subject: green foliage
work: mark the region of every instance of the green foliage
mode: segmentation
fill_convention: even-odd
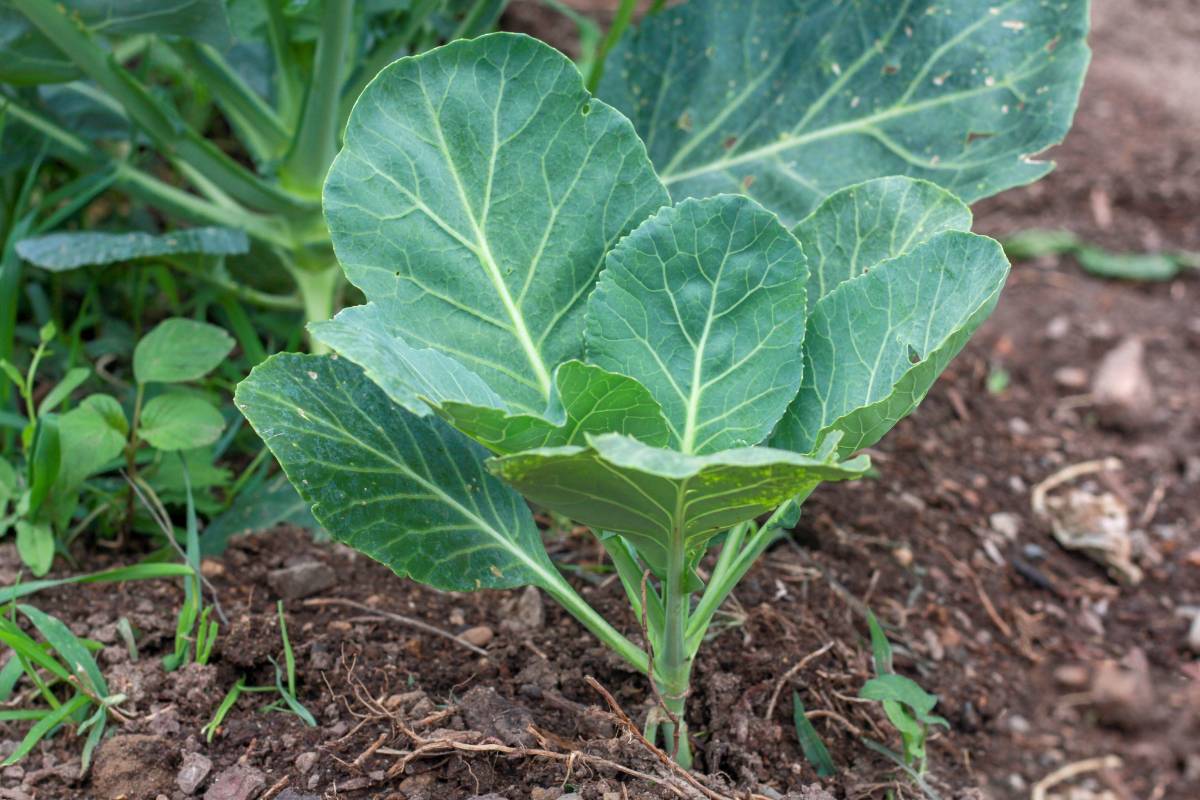
[[[245,254],[250,247],[245,232],[222,228],[202,227],[157,235],[140,232],[118,234],[85,232],[64,232],[21,240],[16,245],[17,254],[36,266],[55,272],[69,270],[84,266],[108,264],[170,255],[199,254],[217,256]]]
[[[837,774],[837,770],[827,749],[812,724],[807,718],[804,706],[798,693],[793,691],[792,695],[793,703],[793,721],[797,736],[806,759],[816,770],[818,777],[830,777]]]
[[[874,615],[868,612],[868,620],[874,657],[876,676],[867,681],[860,691],[859,697],[880,702],[889,720],[900,733],[903,745],[902,759],[905,765],[915,769],[918,776],[925,774],[927,764],[926,744],[929,726],[938,725],[948,728],[950,724],[943,718],[931,713],[937,702],[937,697],[927,692],[911,679],[893,672],[891,645]]]
[[[331,534],[405,575],[449,591],[539,585],[636,668],[648,672],[650,658],[589,607],[551,565],[524,499],[593,529],[645,623],[655,682],[676,722],[648,722],[686,765],[691,754],[682,716],[693,657],[718,605],[821,481],[859,478],[869,466],[855,451],[872,444],[915,407],[995,304],[1009,269],[999,244],[968,232],[971,213],[946,189],[895,172],[928,177],[974,198],[1038,177],[1049,167],[1022,157],[1063,136],[1086,60],[1084,2],[1053,10],[1020,1],[1001,14],[932,20],[899,2],[891,15],[855,3],[833,15],[821,4],[778,2],[766,13],[735,14],[709,26],[716,3],[697,0],[649,18],[607,72],[601,91],[635,119],[588,95],[581,76],[561,54],[529,38],[496,33],[395,62],[370,83],[356,105],[325,186],[325,211],[338,259],[367,302],[311,329],[339,358],[275,355],[238,386],[235,401]],[[925,726],[930,706],[907,693],[887,700]],[[705,586],[695,566],[718,539],[724,546]],[[907,160],[878,143],[902,141]],[[766,58],[745,60],[747,40]],[[730,156],[728,138],[747,149]],[[905,77],[888,79],[893,61]]]

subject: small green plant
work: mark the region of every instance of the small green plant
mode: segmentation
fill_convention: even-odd
[[[261,707],[261,711],[286,711],[294,714],[310,727],[316,727],[316,720],[304,705],[296,697],[295,659],[288,634],[282,600],[277,603],[277,617],[280,628],[284,664],[282,668],[276,660],[271,660],[275,673],[274,686],[248,686],[245,676],[240,676],[218,706],[212,719],[201,730],[210,743],[227,716],[243,694],[262,693],[274,693],[278,695],[277,699]]]
[[[262,363],[238,388],[235,400],[330,534],[414,579],[451,591],[538,585],[651,681],[660,707],[647,717],[646,732],[685,765],[692,763],[685,713],[692,666],[717,610],[763,551],[797,521],[801,504],[823,482],[857,479],[870,468],[860,454],[912,411],[995,305],[1009,269],[998,243],[970,233],[971,213],[951,189],[970,201],[1037,178],[1050,168],[1025,157],[1066,133],[1086,62],[1086,3],[1016,1],[999,14],[968,0],[951,1],[937,18],[910,4],[746,3],[695,0],[653,15],[613,49],[595,98],[566,57],[528,37],[497,33],[399,60],[377,75],[356,102],[322,196],[326,220],[341,267],[368,302],[309,329],[336,357],[278,355]],[[528,502],[589,528],[610,557],[646,638],[637,645],[588,604],[550,562]],[[721,551],[705,570],[700,564],[718,541]]]
[[[899,762],[914,770],[917,776],[923,776],[927,768],[926,744],[930,726],[939,725],[948,728],[950,724],[943,718],[931,713],[937,702],[937,697],[927,692],[911,679],[894,673],[891,645],[874,615],[868,612],[868,619],[876,676],[866,682],[860,692],[862,698],[880,702],[888,719],[900,733],[903,747]],[[895,757],[886,748],[876,747],[880,751]]]
[[[135,580],[192,576],[192,570],[183,564],[142,564],[63,579],[24,582],[0,590],[0,644],[10,654],[0,671],[0,700],[7,708],[0,711],[0,721],[29,721],[34,722],[20,743],[4,762],[3,767],[19,762],[41,741],[63,727],[73,728],[76,736],[86,736],[83,747],[81,774],[87,771],[93,752],[103,736],[110,718],[123,720],[119,707],[125,698],[119,694],[112,694],[92,655],[102,645],[88,639],[75,636],[63,622],[31,605],[15,602],[19,599],[45,589],[76,583],[112,583]],[[17,620],[24,617],[33,631],[28,633]]]

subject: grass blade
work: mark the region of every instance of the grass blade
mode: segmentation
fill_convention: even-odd
[[[815,769],[819,777],[830,777],[836,774],[836,768],[828,751],[811,722],[806,715],[804,706],[798,693],[793,690],[793,719],[798,738],[805,757]]]

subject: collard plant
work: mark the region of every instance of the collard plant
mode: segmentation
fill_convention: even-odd
[[[936,6],[770,2],[746,5],[695,0],[651,17],[614,55],[597,100],[568,59],[532,39],[503,33],[452,44],[384,68],[359,98],[324,189],[324,208],[338,259],[368,301],[310,329],[336,356],[275,355],[238,387],[236,401],[330,533],[402,574],[447,591],[538,585],[652,682],[662,706],[646,726],[685,765],[692,761],[684,714],[691,667],[717,609],[766,547],[797,519],[800,505],[820,483],[862,477],[868,448],[914,408],[996,303],[1009,268],[999,244],[969,232],[971,214],[945,185],[974,198],[1038,176],[1048,168],[1024,157],[1060,138],[1069,123],[1086,58],[1084,3],[1011,2],[999,8],[965,0]],[[547,557],[529,503],[588,526],[607,552],[647,636],[640,647],[585,602]]]

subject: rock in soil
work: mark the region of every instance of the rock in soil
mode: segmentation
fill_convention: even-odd
[[[1092,381],[1092,393],[1100,421],[1108,427],[1125,430],[1137,430],[1145,427],[1151,422],[1155,408],[1155,394],[1151,380],[1144,363],[1144,345],[1140,339],[1130,336],[1103,357]]]
[[[96,752],[92,775],[92,785],[96,800],[152,800],[159,795],[173,792],[175,784],[175,765],[178,753],[164,738],[144,735],[117,735],[104,741]]]
[[[276,595],[285,601],[292,601],[306,598],[327,590],[335,586],[337,578],[334,570],[324,563],[312,561],[272,571],[267,575],[267,582]]]
[[[1139,649],[1134,649],[1119,663],[1106,660],[1098,665],[1093,675],[1090,693],[1092,703],[1101,722],[1127,730],[1135,730],[1153,722],[1154,718],[1152,711],[1156,706],[1156,694],[1146,655]]]
[[[320,800],[319,796],[314,794],[300,793],[289,788],[284,790],[279,794],[275,796],[275,800]]]
[[[252,767],[236,765],[219,773],[204,796],[204,800],[252,800],[261,792],[266,783],[265,775],[259,770]]]
[[[511,746],[532,746],[535,742],[528,729],[533,722],[533,717],[526,708],[500,696],[493,688],[476,685],[463,696],[460,705],[463,717],[469,728],[479,732],[485,736],[495,738]]]
[[[182,765],[176,777],[176,784],[183,793],[189,795],[194,794],[210,773],[213,765],[210,759],[200,753],[187,753],[183,758]]]

